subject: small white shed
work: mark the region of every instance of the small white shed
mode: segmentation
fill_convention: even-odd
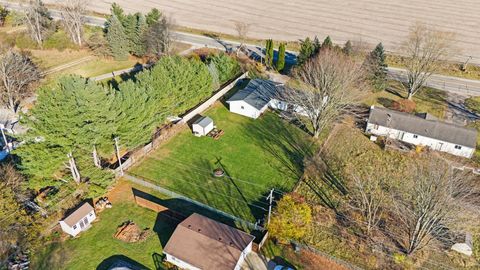
[[[209,117],[200,117],[199,119],[192,124],[192,130],[194,135],[198,137],[202,136],[206,136],[211,131],[214,129],[214,124],[213,120]]]
[[[69,234],[74,237],[79,234],[79,233],[88,229],[91,227],[91,222],[95,220],[96,218],[95,212],[93,207],[89,203],[85,203],[70,214],[64,219],[59,222],[62,229],[65,233]]]
[[[473,254],[473,237],[470,233],[466,233],[465,236],[465,241],[456,243],[451,247],[451,249],[457,252],[461,253],[465,255],[470,256]]]

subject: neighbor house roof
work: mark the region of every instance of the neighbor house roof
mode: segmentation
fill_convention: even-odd
[[[193,124],[198,125],[204,128],[206,127],[212,123],[213,123],[213,120],[209,117],[200,117],[198,120],[193,123]]]
[[[71,227],[76,224],[82,219],[89,213],[94,209],[88,202],[85,203],[73,212],[66,217],[63,221],[69,226]]]
[[[164,252],[193,266],[203,269],[215,269],[219,270],[234,269],[240,257],[243,250],[253,241],[254,237],[244,232],[201,215],[194,213],[178,225],[164,249]]]
[[[374,124],[407,132],[422,136],[469,147],[476,148],[477,131],[474,129],[463,127],[439,121],[428,117],[423,118],[410,114],[384,108],[372,106],[368,122]]]
[[[283,87],[283,84],[278,83],[268,80],[259,79],[255,79],[250,81],[246,87],[236,92],[227,102],[236,101],[243,101],[257,109],[260,110],[268,104],[271,100],[277,96],[278,91],[280,87]]]

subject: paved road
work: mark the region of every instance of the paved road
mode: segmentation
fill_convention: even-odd
[[[480,96],[480,81],[440,75],[432,75],[427,82],[426,86],[457,94],[464,95]],[[217,48],[222,50],[231,51],[235,50],[239,45],[239,43],[234,41],[222,40],[210,37],[180,32],[175,32],[174,37],[175,40],[198,47],[204,47]],[[397,68],[390,67],[388,71],[390,78],[400,81],[406,81],[405,70]],[[263,49],[257,45],[247,44],[247,47],[251,57],[259,60],[263,55]],[[87,23],[91,25],[103,27],[106,20],[103,18],[91,16],[86,16]],[[0,4],[4,5],[8,8],[19,11],[23,11],[26,6],[19,4],[0,0]],[[288,51],[286,57],[286,62],[292,64],[296,62],[296,52]],[[56,10],[50,10],[51,16],[55,19],[61,19],[60,12]]]

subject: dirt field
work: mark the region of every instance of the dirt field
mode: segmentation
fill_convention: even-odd
[[[292,0],[288,1],[272,0],[166,0],[116,0],[127,12],[140,11],[146,11],[153,7],[158,8],[167,13],[172,15],[177,23],[182,26],[219,32],[234,34],[233,27],[234,21],[240,21],[252,24],[249,36],[253,38],[271,38],[279,40],[293,40],[315,35],[323,39],[326,35],[330,35],[336,43],[344,43],[347,39],[364,41],[372,44],[383,41],[388,50],[395,50],[400,42],[406,35],[410,26],[418,21],[430,24],[446,31],[455,32],[459,47],[464,49],[457,54],[464,55],[471,55],[475,57],[475,62],[480,62],[480,2],[476,0],[439,0],[435,1],[427,0],[390,0],[386,1],[370,0]],[[108,12],[113,0],[90,1],[90,8],[100,12]]]

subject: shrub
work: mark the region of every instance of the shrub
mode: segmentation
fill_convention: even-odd
[[[23,49],[36,49],[38,48],[38,44],[31,39],[28,35],[22,33],[16,36],[15,37],[15,44],[18,48]]]
[[[236,59],[224,53],[221,53],[217,55],[211,55],[207,57],[207,64],[213,63],[215,66],[218,72],[218,76],[219,80],[220,83],[224,83],[231,79],[237,74],[239,73],[240,69],[240,67]]]
[[[62,51],[69,48],[70,48],[74,49],[78,47],[74,44],[73,44],[71,40],[68,36],[64,31],[57,31],[48,37],[45,41],[43,45],[44,49],[56,49]]]
[[[416,105],[414,101],[406,99],[400,99],[402,100],[394,101],[392,104],[392,109],[403,112],[411,113],[415,111]]]

